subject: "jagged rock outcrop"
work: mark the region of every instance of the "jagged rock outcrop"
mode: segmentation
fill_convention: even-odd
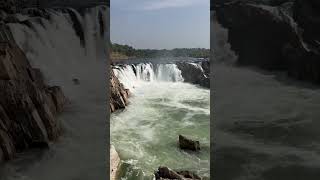
[[[197,84],[204,87],[209,88],[210,88],[210,66],[209,61],[204,61],[197,63],[181,62],[177,62],[176,64],[179,69],[180,71],[181,69],[181,74],[184,79],[184,82],[192,83],[193,84]]]
[[[160,166],[162,167],[157,168],[159,169],[155,172],[155,179],[158,180],[169,180],[174,179],[179,180],[196,179],[202,179],[198,175],[192,172],[188,171],[176,171],[172,170],[167,167]]]
[[[128,104],[129,103],[128,98],[130,94],[129,89],[125,89],[123,85],[115,75],[112,69],[111,68],[110,75],[110,93],[111,91],[110,100],[110,111],[113,112],[119,109],[121,109],[125,108]]]
[[[200,150],[200,142],[198,141],[192,140],[182,135],[179,135],[179,147],[182,149],[196,151]]]
[[[55,86],[53,87],[48,86],[44,81],[43,76],[39,69],[32,68],[28,60],[22,50],[12,41],[0,41],[0,148],[1,160],[9,160],[13,158],[16,152],[20,152],[29,148],[40,147],[49,147],[49,142],[57,139],[61,132],[60,122],[56,118],[57,114],[62,111],[63,107],[67,101],[60,87]]]
[[[288,72],[289,76],[299,79],[320,83],[320,62],[319,64],[320,55],[319,51],[320,45],[317,40],[319,36],[317,29],[320,23],[318,16],[320,10],[314,1],[307,1],[297,0],[293,2],[289,0],[279,5],[274,6],[257,3],[247,0],[242,0],[214,6],[218,22],[228,29],[228,40],[231,45],[232,50],[234,50],[238,56],[238,64],[243,65],[254,65],[269,70],[280,70]]]

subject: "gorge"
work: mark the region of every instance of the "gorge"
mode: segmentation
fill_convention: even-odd
[[[209,110],[210,102],[208,86],[209,82],[207,65],[209,64],[209,60],[188,59],[180,60],[174,59],[139,59],[127,60],[124,62],[118,62],[113,64],[113,73],[121,83],[123,88],[130,92],[130,96],[127,100],[127,106],[122,110],[114,112],[111,116],[111,143],[118,152],[121,160],[119,169],[117,173],[117,178],[136,179],[150,179],[154,178],[154,171],[160,166],[166,166],[176,170],[186,170],[194,172],[200,176],[208,178],[210,170],[209,165],[210,150],[209,127],[208,129],[210,112]],[[200,141],[201,145],[201,151],[192,153],[187,151],[180,150],[177,143],[179,134],[186,134]],[[192,78],[183,75],[185,74],[193,74]],[[185,81],[185,77],[190,80]]]
[[[104,139],[106,123],[105,96],[106,89],[103,84],[106,80],[106,43],[108,39],[109,13],[109,7],[103,4],[74,7],[68,6],[55,6],[15,8],[9,10],[0,6],[0,17],[1,27],[0,31],[1,49],[1,81],[11,83],[1,83],[1,91],[2,97],[1,102],[6,113],[10,110],[7,120],[1,111],[1,121],[8,120],[1,124],[1,148],[7,158],[10,152],[8,148],[11,143],[7,141],[6,134],[2,133],[7,124],[15,122],[14,112],[18,123],[25,122],[10,127],[10,131],[19,136],[16,144],[25,145],[25,147],[17,147],[18,151],[12,160],[1,165],[0,169],[1,179],[106,179],[106,164],[101,160],[105,158],[105,146]],[[23,128],[26,133],[14,132],[19,130],[19,126]],[[21,108],[13,103],[23,102]],[[13,67],[14,71],[8,62],[14,63]],[[64,103],[63,93],[68,103]],[[16,99],[9,101],[13,95]],[[9,97],[6,102],[4,97]],[[21,143],[22,139],[27,143]],[[8,61],[6,57],[12,58]],[[22,120],[23,116],[28,118]],[[39,116],[43,123],[39,120]]]

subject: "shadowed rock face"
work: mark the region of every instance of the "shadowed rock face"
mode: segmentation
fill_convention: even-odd
[[[228,40],[231,45],[232,50],[234,50],[238,56],[237,64],[244,65],[253,65],[270,70],[280,70],[287,71],[290,76],[301,80],[305,80],[320,83],[320,64],[318,60],[320,56],[319,52],[320,44],[314,39],[318,39],[317,27],[320,23],[316,18],[320,16],[310,16],[317,15],[316,10],[319,12],[318,6],[313,6],[312,1],[298,1],[293,2],[289,1],[280,5],[275,6],[263,5],[260,3],[252,3],[252,1],[245,0],[243,1],[235,1],[230,3],[214,6],[218,21],[223,26],[228,29]],[[307,10],[312,7],[312,11]]]
[[[18,46],[13,42],[8,41],[6,42],[2,41],[0,44],[0,124],[0,151],[2,155],[0,160],[9,160],[13,158],[16,152],[20,152],[29,148],[38,147],[49,147],[49,141],[57,139],[60,134],[61,130],[60,122],[56,118],[57,114],[61,112],[66,102],[66,100],[60,87],[50,87],[45,84],[43,77],[39,69],[32,68],[27,58]]]

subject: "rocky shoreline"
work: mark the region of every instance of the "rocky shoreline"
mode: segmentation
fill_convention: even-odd
[[[266,0],[262,1],[248,0],[231,0],[227,1],[221,0],[217,2],[214,2],[212,8],[219,23],[228,30],[228,41],[231,45],[231,49],[238,55],[237,65],[253,65],[268,70],[275,71],[282,71],[287,72],[288,76],[296,79],[320,84],[320,6],[317,0],[304,1],[306,0]]]
[[[13,159],[17,153],[33,148],[48,148],[50,141],[56,140],[60,135],[62,130],[61,125],[57,117],[62,111],[67,101],[60,87],[47,85],[40,70],[32,67],[29,62],[23,51],[18,47],[14,41],[2,41],[0,43],[0,123],[0,162]],[[2,30],[6,27],[5,26],[1,26]],[[6,31],[7,35],[11,31]]]

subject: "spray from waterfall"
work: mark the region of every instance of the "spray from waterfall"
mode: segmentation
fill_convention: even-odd
[[[87,9],[80,13],[76,10],[70,8],[60,9],[47,9],[40,12],[40,16],[34,17],[29,14],[34,14],[34,11],[40,11],[36,9],[25,10],[24,15],[18,14],[16,17],[22,21],[19,23],[11,23],[9,26],[16,42],[25,53],[33,66],[42,70],[49,84],[61,86],[68,97],[76,99],[80,94],[75,94],[74,87],[72,79],[79,79],[81,87],[76,91],[82,95],[105,89],[99,87],[105,80],[104,74],[105,70],[106,56],[106,43],[108,42],[106,36],[107,25],[106,21],[108,20],[106,7],[100,6]]]
[[[113,69],[113,70],[115,74],[119,79],[121,83],[123,83],[125,87],[131,90],[136,86],[143,82],[182,82],[183,78],[180,71],[175,64],[159,64],[145,63],[141,63],[139,64],[126,65],[116,66]]]

